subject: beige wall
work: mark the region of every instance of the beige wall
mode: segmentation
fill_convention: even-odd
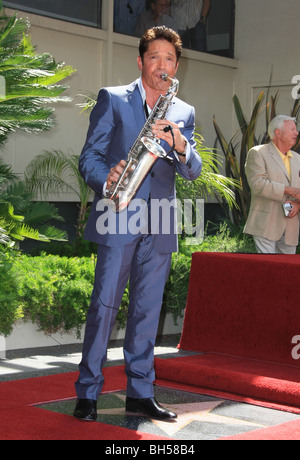
[[[300,0],[250,0],[236,0],[236,50],[235,55],[239,62],[239,67],[236,76],[235,89],[249,115],[253,107],[254,102],[261,88],[268,85],[270,76],[272,71],[272,95],[279,89],[278,112],[288,113],[294,102],[291,95],[292,85],[292,76],[300,74],[299,24],[300,12]],[[261,120],[260,126],[265,127],[264,121]]]
[[[185,50],[180,65],[178,76],[180,83],[179,97],[195,106],[197,130],[203,135],[208,146],[212,147],[215,140],[212,117],[215,116],[225,135],[229,138],[234,132],[236,125],[232,102],[233,93],[237,93],[248,117],[253,106],[253,102],[262,87],[268,83],[272,66],[274,88],[280,88],[279,110],[286,111],[291,105],[292,76],[300,74],[298,35],[300,8],[299,0],[241,0],[236,0],[236,60]],[[20,133],[11,136],[4,152],[5,160],[13,165],[15,172],[22,173],[27,165],[34,156],[46,149],[55,149],[72,150],[79,154],[84,142],[88,124],[88,117],[80,113],[78,94],[88,91],[97,93],[101,86],[124,84],[133,81],[138,75],[136,60],[138,49],[137,39],[112,33],[112,21],[108,22],[105,30],[99,30],[38,16],[23,13],[20,15],[29,17],[31,23],[30,34],[39,52],[51,52],[58,62],[62,60],[78,71],[65,82],[71,87],[66,93],[74,99],[71,104],[57,104],[56,109],[57,126],[52,132],[35,135],[27,135]],[[112,2],[105,1],[106,16],[112,19]],[[75,199],[70,194],[59,198],[64,201]]]

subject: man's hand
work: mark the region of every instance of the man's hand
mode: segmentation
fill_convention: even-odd
[[[300,200],[300,189],[298,188],[292,187],[288,187],[288,185],[285,189],[284,193],[287,195],[289,195],[297,199],[298,200]]]
[[[300,208],[300,201],[289,201],[285,203],[289,203],[292,207],[291,211],[289,213],[288,218],[292,218],[296,216],[299,212]]]
[[[126,162],[125,160],[121,160],[117,165],[110,169],[110,171],[107,177],[106,184],[107,182],[107,189],[109,189],[111,187],[112,183],[117,182],[124,169],[125,165],[126,167]]]
[[[165,119],[163,120],[157,120],[152,127],[152,132],[156,137],[165,141],[169,144],[172,149],[174,142],[175,144],[174,148],[178,154],[185,153],[186,141],[179,128],[178,125]],[[169,127],[170,125],[173,131],[174,139],[170,130],[164,129]],[[180,157],[181,162],[185,162],[185,157]],[[300,189],[299,192],[300,194]]]

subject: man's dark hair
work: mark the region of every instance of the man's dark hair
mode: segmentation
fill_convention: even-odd
[[[182,42],[180,36],[172,29],[168,28],[165,26],[157,26],[149,29],[145,32],[140,40],[139,46],[139,50],[140,56],[143,62],[143,57],[145,53],[148,49],[150,43],[155,40],[161,39],[165,40],[174,45],[176,53],[177,61],[178,62],[181,56],[182,52]]]

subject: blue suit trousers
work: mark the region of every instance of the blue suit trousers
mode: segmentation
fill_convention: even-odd
[[[80,374],[75,386],[78,398],[97,400],[102,388],[104,381],[102,369],[107,357],[107,349],[112,330],[125,288],[129,278],[129,309],[124,344],[124,355],[127,380],[127,396],[134,398],[146,398],[153,397],[153,383],[155,379],[154,364],[154,347],[159,321],[164,289],[170,270],[171,254],[161,253],[156,248],[156,235],[138,235],[134,240],[122,247],[110,247],[99,244],[94,286],[88,313],[83,348],[82,359],[79,366]]]

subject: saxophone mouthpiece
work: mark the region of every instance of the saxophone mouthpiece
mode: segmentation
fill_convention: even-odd
[[[178,91],[179,85],[179,83],[177,79],[176,78],[172,78],[167,74],[166,73],[162,73],[160,76],[162,80],[167,81],[165,82],[169,81],[171,86],[170,87],[172,90],[173,95],[176,95]]]
[[[161,74],[161,79],[163,79],[165,81],[169,80],[169,78],[168,74],[164,73]]]

